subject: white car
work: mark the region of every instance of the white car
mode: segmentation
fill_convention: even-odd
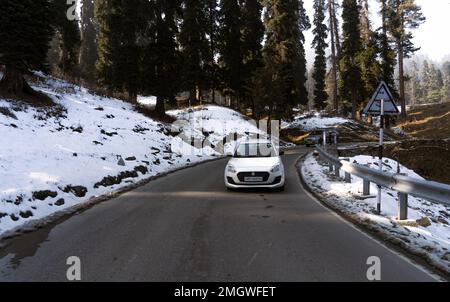
[[[268,188],[284,190],[285,184],[285,176],[284,167],[280,156],[284,152],[279,152],[271,141],[259,139],[260,140],[250,140],[240,143],[236,149],[232,158],[228,163],[225,170],[225,184],[228,189],[251,188]]]

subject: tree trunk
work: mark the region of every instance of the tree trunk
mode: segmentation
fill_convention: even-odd
[[[335,37],[335,30],[336,30],[334,26],[333,17],[334,14],[333,9],[332,0],[329,0],[330,30],[331,41],[332,59],[331,57],[332,62],[332,66],[333,86],[333,93],[332,98],[334,110],[337,115],[339,111],[338,90],[337,92],[338,83],[337,85],[338,77],[337,79],[338,60],[336,52],[337,51],[337,47]]]
[[[157,96],[157,100],[155,109],[155,113],[158,117],[162,117],[165,116],[165,100],[159,96]]]
[[[401,115],[402,119],[406,119],[407,118],[406,107],[405,90],[404,71],[404,66],[403,45],[401,41],[398,41],[398,51],[399,81],[400,98],[401,106]]]
[[[337,53],[337,57],[339,61],[341,57],[341,48],[339,34],[339,28],[337,19],[336,14],[336,3],[333,1],[335,0],[329,0],[332,1],[332,16],[334,31],[335,38],[335,42]]]
[[[356,93],[355,89],[352,89],[352,94],[351,98],[352,102],[352,119],[355,120],[357,119],[357,100]]]
[[[24,78],[23,72],[13,67],[7,66],[3,77],[0,82],[0,90],[9,95],[16,96],[20,96],[26,94],[34,94],[35,92],[28,84]]]
[[[130,91],[132,90],[128,91],[128,100],[129,102],[135,104],[133,103],[137,103],[137,92],[135,91]]]

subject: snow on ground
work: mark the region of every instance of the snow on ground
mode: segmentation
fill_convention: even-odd
[[[375,214],[377,199],[377,185],[371,184],[371,197],[362,199],[363,180],[352,175],[352,184],[347,184],[341,179],[336,178],[329,170],[328,166],[311,154],[306,157],[303,165],[299,168],[306,183],[313,191],[319,194],[326,203],[357,220],[364,225],[381,232],[388,238],[404,246],[411,251],[424,257],[434,265],[450,273],[450,229],[449,225],[450,219],[450,208],[415,197],[409,196],[408,222],[402,223],[396,220],[398,200],[396,191],[383,188],[382,199],[382,216]],[[357,156],[349,160],[379,170],[378,159],[370,156]],[[397,162],[390,159],[384,159],[383,170],[393,173],[397,173]],[[401,172],[413,178],[423,179],[421,176],[401,165]]]
[[[217,154],[208,147],[203,150],[191,148],[190,144],[172,136],[170,126],[156,122],[135,111],[131,104],[115,99],[92,95],[87,90],[38,73],[44,80],[33,87],[50,95],[59,106],[61,112],[54,112],[0,99],[0,236],[6,232],[21,226],[25,223],[32,222],[88,201],[92,198],[116,190],[133,183],[197,162],[214,158]],[[224,132],[213,133],[216,124],[221,123],[213,119],[224,119],[231,120],[232,129],[238,131],[248,124],[242,117],[228,109],[213,107],[208,109],[210,115],[206,127],[216,142]]]
[[[172,131],[177,132],[181,132],[180,137],[183,137],[183,140],[189,142],[193,140],[196,147],[203,147],[203,150],[224,154],[234,151],[237,142],[250,136],[264,135],[267,129],[259,129],[256,124],[251,122],[243,115],[231,109],[213,105],[205,105],[196,107],[189,109],[169,111],[168,114],[179,121]],[[224,145],[223,138],[227,136],[228,140]]]
[[[140,104],[147,107],[152,108],[156,106],[156,104],[157,100],[155,96],[138,96],[137,101]]]
[[[324,117],[318,114],[314,115],[300,115],[295,118],[293,122],[283,122],[282,127],[284,129],[291,129],[295,128],[304,130],[305,131],[312,131],[317,129],[326,128],[349,123],[352,123],[352,121],[348,119],[337,117]]]

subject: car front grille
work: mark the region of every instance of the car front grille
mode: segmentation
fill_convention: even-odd
[[[241,172],[237,175],[240,182],[245,182],[245,178],[248,177],[261,177],[263,178],[263,182],[267,182],[270,176],[270,173],[266,172]]]

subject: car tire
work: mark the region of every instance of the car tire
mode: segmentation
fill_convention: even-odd
[[[276,189],[277,192],[284,192],[285,191],[285,187],[283,184],[283,186]]]

